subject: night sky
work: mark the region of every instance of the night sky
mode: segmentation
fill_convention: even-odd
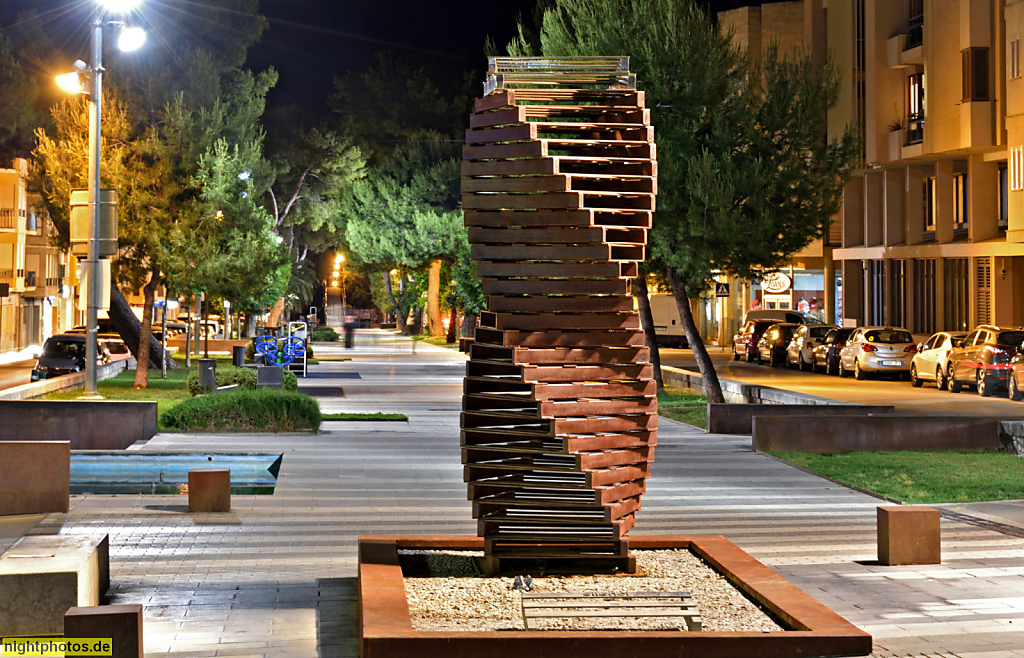
[[[500,46],[506,45],[516,33],[516,19],[520,14],[529,20],[535,0],[262,0],[259,7],[271,25],[260,43],[250,53],[248,67],[258,70],[273,65],[282,76],[270,99],[272,105],[294,103],[314,112],[325,111],[334,76],[350,70],[361,70],[372,64],[376,53],[384,48],[414,58],[426,68],[443,67],[456,71],[484,68],[483,44],[488,35]],[[42,27],[54,42],[54,47],[66,53],[71,60],[77,57],[87,59],[88,19],[94,0],[0,0],[0,18],[7,29],[18,11],[31,7],[40,14]],[[160,32],[161,18],[178,11],[204,15],[216,23],[217,15],[205,8],[202,0],[144,0],[133,21],[151,31],[150,47],[172,57],[176,35]],[[714,11],[750,4],[750,0],[708,0]]]

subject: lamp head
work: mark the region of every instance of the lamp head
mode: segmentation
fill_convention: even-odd
[[[100,6],[109,11],[116,13],[125,14],[135,9],[140,5],[142,0],[98,0]]]
[[[121,30],[118,40],[118,48],[123,52],[132,52],[141,48],[146,43],[147,35],[143,29],[136,27],[126,27]]]
[[[85,90],[78,71],[76,71],[56,76],[56,83],[59,88],[66,93],[75,95],[83,93]]]

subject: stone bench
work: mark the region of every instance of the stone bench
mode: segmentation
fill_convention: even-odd
[[[109,587],[109,540],[107,535],[43,535],[24,537],[0,557],[0,637],[62,635],[64,628],[64,616],[69,608],[79,606],[97,606]]]
[[[69,441],[0,441],[0,516],[54,513],[65,513],[69,510],[70,456],[71,445]]]
[[[877,538],[879,563],[891,566],[906,565],[941,564],[940,514],[937,509],[925,506],[878,506],[877,511]]]
[[[188,473],[189,486],[188,491],[189,513],[198,513],[231,512],[230,468],[211,468],[209,469],[191,469]]]
[[[882,405],[829,405],[807,404],[772,404],[708,403],[707,408],[708,433],[748,435],[752,433],[753,418],[768,416],[803,417],[839,417],[866,416],[894,413],[894,407]]]
[[[826,454],[860,451],[967,450],[996,449],[1000,447],[998,426],[1000,418],[980,416],[919,416],[887,414],[872,416],[834,417],[786,417],[754,416],[752,431],[753,449],[760,451],[793,451]]]
[[[143,605],[112,605],[91,607],[72,607],[64,614],[64,638],[111,638],[112,658],[143,658],[144,653],[143,634]]]

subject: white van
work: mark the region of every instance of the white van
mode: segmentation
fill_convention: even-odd
[[[668,347],[688,348],[688,343],[678,309],[674,295],[667,293],[654,293],[649,296],[650,303],[658,344]]]

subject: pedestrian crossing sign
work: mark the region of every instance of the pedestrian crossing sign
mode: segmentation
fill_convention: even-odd
[[[726,298],[730,296],[730,284],[726,283],[716,283],[716,297],[726,297]]]

